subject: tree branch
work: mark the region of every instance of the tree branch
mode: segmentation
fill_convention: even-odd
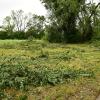
[[[90,19],[94,13],[97,8],[99,7],[100,3],[100,2],[95,6],[94,11],[93,9],[89,18]]]

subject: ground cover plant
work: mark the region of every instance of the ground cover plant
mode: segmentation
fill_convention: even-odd
[[[53,44],[40,40],[35,40],[31,41],[25,40],[0,40],[0,99],[3,100],[7,99],[8,100],[60,100],[95,100],[99,94],[100,92],[100,53],[99,49],[100,49],[99,41],[91,42],[93,43],[79,44],[73,44],[51,43]]]

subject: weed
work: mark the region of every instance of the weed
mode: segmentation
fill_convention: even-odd
[[[21,95],[20,97],[19,95],[19,100],[28,100],[28,99],[27,95]]]

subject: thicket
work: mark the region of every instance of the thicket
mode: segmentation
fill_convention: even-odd
[[[16,11],[12,11],[10,16],[6,16],[6,17],[1,28],[0,35],[0,39],[29,39],[36,38],[40,39],[44,38],[50,42],[73,42],[81,42],[90,41],[93,37],[100,36],[100,35],[97,34],[100,34],[100,3],[96,4],[92,2],[88,3],[87,4],[86,0],[50,0],[41,0],[48,12],[48,16],[46,19],[44,16],[40,16],[33,14],[31,14],[25,15],[23,11],[21,10]]]
[[[34,31],[30,30],[26,32],[22,31],[11,32],[1,31],[0,32],[0,39],[4,40],[5,39],[17,39],[21,40],[26,39],[34,39],[32,38],[38,39],[42,39],[44,35],[44,32],[42,32],[38,34],[33,30]]]
[[[51,85],[55,85],[59,83],[62,83],[68,80],[69,79],[73,79],[79,77],[90,77],[94,76],[93,72],[92,72],[88,70],[86,71],[87,70],[78,69],[80,70],[75,70],[68,68],[52,68],[52,69],[47,67],[39,66],[34,67],[36,68],[32,68],[25,66],[18,64],[20,65],[15,65],[8,63],[10,64],[5,63],[7,64],[2,63],[1,65],[0,63],[0,88],[1,90],[8,87],[11,88],[19,89],[24,90],[28,88],[25,88],[29,85],[37,86],[50,84]]]
[[[13,11],[12,10],[11,15],[5,17],[2,25],[0,28],[0,39],[27,39],[31,37],[32,38],[36,38],[41,39],[44,35],[44,28],[45,18],[44,16],[40,16],[33,14],[27,14],[27,15],[23,12],[25,11],[19,10],[15,11]]]
[[[44,5],[48,11],[49,13],[49,18],[50,22],[49,26],[48,30],[49,29],[48,35],[50,43],[51,42],[58,42],[58,40],[61,41],[61,37],[64,42],[82,42],[89,41],[94,37],[92,36],[96,36],[96,33],[100,34],[100,31],[98,31],[100,28],[100,2],[97,4],[96,4],[92,2],[87,3],[87,0],[41,0]],[[99,21],[99,25],[98,23]],[[55,36],[55,40],[54,38]],[[55,31],[52,31],[53,30]]]

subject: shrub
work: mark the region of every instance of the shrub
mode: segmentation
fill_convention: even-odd
[[[54,56],[54,59],[58,59],[62,60],[69,61],[74,58],[76,58],[76,56],[75,52],[73,52],[70,50],[66,51],[68,52],[63,52],[58,54]]]
[[[20,31],[12,32],[0,31],[0,39],[26,39],[27,37],[24,31]]]
[[[11,39],[26,39],[28,37],[25,36],[25,32],[23,31],[15,31],[17,32],[13,32],[13,33],[9,38],[11,37]]]
[[[47,39],[50,43],[51,42],[57,43],[58,41],[58,43],[62,42],[63,39],[63,35],[57,28],[49,26],[50,27],[47,27],[46,31],[48,32],[45,34],[48,34]]]
[[[8,37],[8,35],[6,31],[0,31],[0,39],[7,39]]]
[[[19,100],[28,100],[28,99],[27,95],[21,95],[20,97],[19,95]]]
[[[1,92],[0,90],[0,97],[1,99],[5,97],[5,96],[4,92]]]
[[[42,38],[44,35],[44,30],[40,30],[42,31],[34,29],[34,27],[32,27],[29,29],[28,30],[26,33],[26,37],[31,37],[39,39],[43,39]]]
[[[53,69],[46,67],[41,66],[37,66],[33,68],[28,68],[30,67],[20,65],[6,64],[1,64],[0,67],[0,89],[3,89],[7,87],[13,87],[18,89],[25,90],[27,86],[28,85],[32,85],[37,86],[50,84],[51,85],[55,85],[59,83],[63,83],[65,80],[69,79],[73,79],[79,77],[89,77],[93,76],[93,73],[90,71],[86,71],[85,69],[85,71],[81,69],[80,70],[76,70],[67,68],[53,68]]]

